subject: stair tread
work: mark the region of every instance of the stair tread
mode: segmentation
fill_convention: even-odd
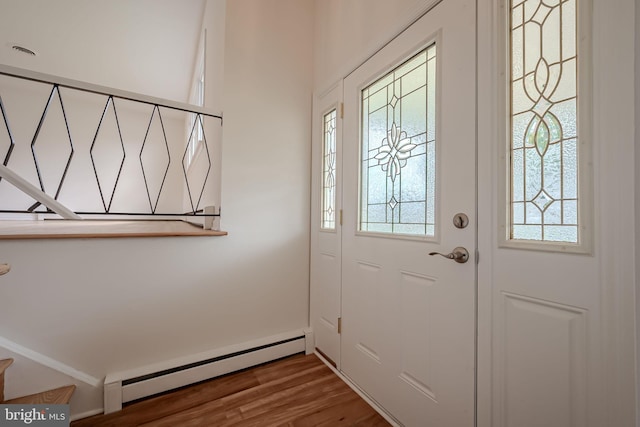
[[[5,401],[4,404],[68,404],[71,397],[76,387],[75,385],[70,385],[34,394]]]
[[[0,360],[0,374],[4,373],[4,372],[14,361],[13,359],[9,358],[10,359],[6,359]]]

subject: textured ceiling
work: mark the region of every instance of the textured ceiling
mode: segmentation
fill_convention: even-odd
[[[187,100],[202,18],[206,0],[0,0],[0,63],[92,83],[183,102]],[[10,47],[15,43],[36,51],[38,56],[33,57],[17,52]]]

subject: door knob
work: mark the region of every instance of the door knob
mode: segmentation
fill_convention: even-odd
[[[452,252],[448,254],[444,254],[437,252],[433,252],[429,253],[430,256],[439,255],[448,259],[451,259],[458,263],[466,263],[469,258],[469,254],[467,250],[463,247],[456,247]]]

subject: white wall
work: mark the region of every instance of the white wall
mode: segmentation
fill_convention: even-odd
[[[12,263],[12,271],[0,280],[0,336],[100,379],[107,374],[308,326],[309,248],[309,155],[312,70],[313,4],[311,0],[235,0],[227,3],[222,182],[223,228],[229,231],[228,237],[199,238],[93,239],[0,241],[0,261]]]
[[[191,71],[191,62],[195,52],[205,0],[178,1],[174,0],[103,0],[0,0],[0,63],[116,88],[186,103]],[[35,57],[19,53],[11,48],[14,43],[31,49],[38,53]]]
[[[336,0],[315,0],[314,91],[319,92],[325,90],[338,79],[344,77],[420,15],[432,1],[428,0],[354,0],[350,1]]]

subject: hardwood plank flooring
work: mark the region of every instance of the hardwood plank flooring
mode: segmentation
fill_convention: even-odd
[[[154,397],[125,406],[122,411],[113,414],[96,416],[72,422],[71,427],[188,427],[213,426],[217,427],[238,426],[328,427],[351,426],[381,427],[391,425],[352,390],[314,355],[297,355]]]

